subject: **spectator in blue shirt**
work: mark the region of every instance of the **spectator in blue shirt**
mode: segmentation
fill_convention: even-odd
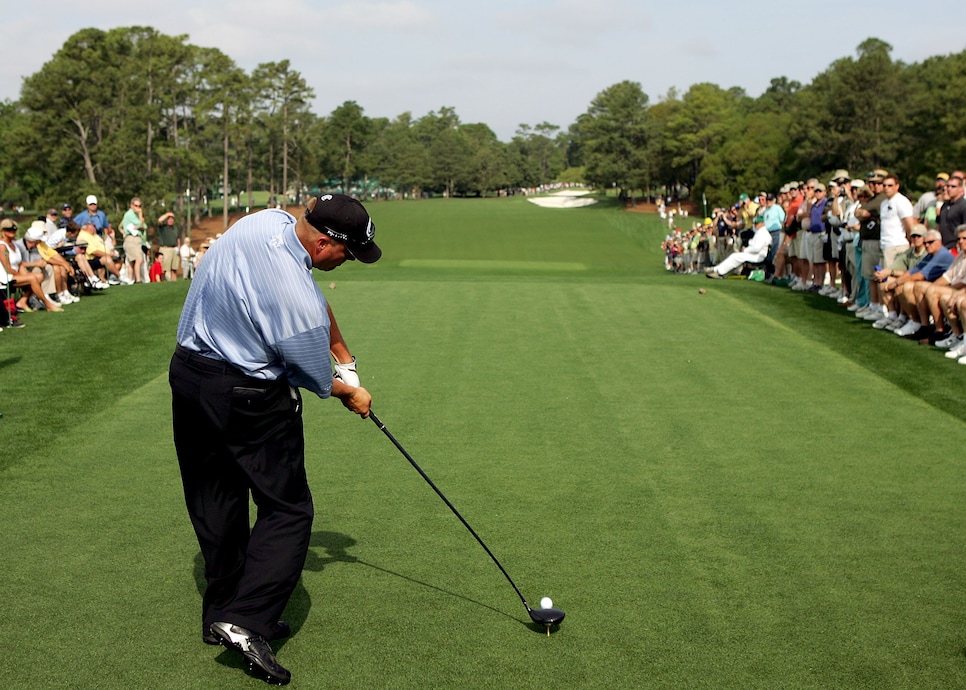
[[[955,258],[949,250],[943,246],[941,233],[937,230],[929,230],[926,234],[924,243],[928,254],[916,265],[898,278],[896,292],[901,312],[909,318],[908,322],[894,333],[901,336],[918,339],[928,339],[935,331],[935,325],[922,323],[918,305],[924,298],[926,289],[951,266]]]
[[[764,207],[760,214],[764,220],[765,228],[769,231],[771,238],[771,246],[766,257],[766,274],[770,279],[774,274],[774,261],[781,243],[782,230],[786,216],[784,209],[778,204],[774,193],[767,193],[764,198]]]
[[[76,216],[74,219],[77,224],[82,227],[89,224],[94,226],[97,235],[103,238],[107,236],[111,238],[112,242],[112,246],[116,246],[114,242],[114,231],[105,213],[98,208],[98,202],[95,195],[88,195],[86,199],[87,208]]]

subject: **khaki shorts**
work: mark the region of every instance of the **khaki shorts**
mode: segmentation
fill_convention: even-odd
[[[797,232],[795,237],[791,238],[787,248],[787,258],[797,258],[802,256],[802,239],[804,232],[800,230]]]
[[[813,264],[822,264],[826,262],[824,255],[824,246],[825,232],[819,232],[815,233],[807,232],[804,241],[804,250],[803,257]]]
[[[909,248],[908,243],[907,244],[890,247],[882,249],[882,266],[885,268],[891,268],[898,256]]]
[[[160,246],[159,250],[162,257],[162,267],[164,271],[176,271],[180,270],[181,262],[179,253],[177,247]]]
[[[124,238],[123,247],[125,254],[125,261],[131,263],[144,258],[141,241],[140,237],[132,236],[129,235]]]

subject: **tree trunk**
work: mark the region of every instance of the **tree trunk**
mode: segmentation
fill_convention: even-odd
[[[288,122],[287,115],[288,105],[283,106],[283,140],[282,144],[283,148],[283,173],[282,182],[283,208],[287,205],[288,179],[288,147],[289,143],[288,138]]]
[[[275,149],[274,142],[270,140],[269,147],[269,168],[270,176],[269,187],[270,197],[275,196],[276,192],[275,156]]]
[[[250,211],[253,207],[253,148],[249,139],[247,154],[248,152],[246,189],[248,199],[247,210]]]
[[[149,178],[152,172],[152,157],[153,135],[153,122],[149,115],[147,120],[146,151],[146,171]],[[150,114],[150,108],[153,98],[153,85],[149,80],[147,98],[148,111]]]
[[[228,183],[229,161],[229,135],[227,109],[226,110],[224,126],[223,149],[223,172],[222,189],[223,211],[223,219],[224,229],[227,230],[229,225]]]
[[[345,143],[345,151],[343,172],[342,176],[343,182],[343,194],[349,194],[349,175],[351,163],[351,132],[347,132]]]
[[[94,168],[89,149],[87,145],[88,133],[87,128],[78,120],[72,120],[77,129],[76,139],[79,145],[83,159],[85,172],[89,182],[95,185],[97,184]]]

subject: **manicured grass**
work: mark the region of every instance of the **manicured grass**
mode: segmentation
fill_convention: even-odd
[[[966,487],[961,480],[966,371],[934,350],[874,330],[831,307],[829,301],[759,284],[670,275],[663,270],[659,247],[664,232],[655,218],[605,205],[569,210],[541,209],[518,199],[381,203],[370,205],[386,259],[373,267],[350,265],[319,278],[355,354],[378,415],[486,541],[533,605],[548,594],[568,617],[550,638],[536,630],[508,584],[472,538],[372,423],[352,417],[335,401],[305,400],[307,464],[316,505],[315,531],[307,567],[286,614],[297,634],[275,647],[299,687],[963,687],[966,682],[964,611]],[[27,314],[28,328],[0,335],[6,398],[0,423],[0,519],[4,525],[0,571],[7,593],[0,634],[8,681],[23,687],[264,687],[244,674],[235,655],[201,644],[199,622],[202,565],[183,506],[171,435],[166,369],[185,284],[113,288],[60,314]]]

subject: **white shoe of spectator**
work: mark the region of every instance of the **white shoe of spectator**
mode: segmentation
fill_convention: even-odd
[[[797,283],[791,287],[791,290],[796,291],[806,291],[807,287],[805,283],[799,282]]]
[[[961,341],[961,337],[951,333],[948,337],[935,343],[935,346],[942,349],[949,349],[958,345]]]
[[[57,295],[59,300],[62,305],[74,303],[80,301],[75,296],[65,290]]]
[[[94,278],[92,284],[95,289],[100,290],[105,290],[109,288],[110,284],[99,279],[100,278]]]
[[[957,360],[959,364],[963,364],[966,365],[966,356],[963,356]]]
[[[860,306],[856,303],[854,303],[846,309],[851,312],[856,312],[860,310],[866,308]]]
[[[887,330],[894,332],[903,326],[907,323],[909,319],[906,315],[902,314],[897,317],[893,322],[886,327],[886,331]]]
[[[910,320],[901,327],[894,331],[896,335],[902,337],[916,333],[920,330],[921,326],[918,322]]]
[[[132,285],[136,282],[133,279],[125,277],[120,280],[120,284],[123,285]]]
[[[848,302],[850,298],[849,295],[848,295],[843,292],[842,293],[836,300],[838,304],[844,304]]]
[[[966,339],[962,339],[960,343],[951,348],[950,350],[944,353],[945,357],[952,359],[958,359],[961,357],[966,356]]]
[[[117,285],[121,284],[121,282],[118,278],[113,275],[111,275],[108,280],[108,284],[113,285]]]
[[[864,318],[865,314],[869,312],[871,308],[871,305],[867,305],[864,307],[862,307],[855,311],[854,314],[857,318]]]
[[[887,315],[876,320],[873,324],[873,328],[878,329],[885,329],[899,317],[891,317]]]
[[[875,308],[871,308],[864,314],[862,318],[866,320],[873,321],[877,321],[880,319],[885,317],[886,315],[881,305],[877,305]]]

